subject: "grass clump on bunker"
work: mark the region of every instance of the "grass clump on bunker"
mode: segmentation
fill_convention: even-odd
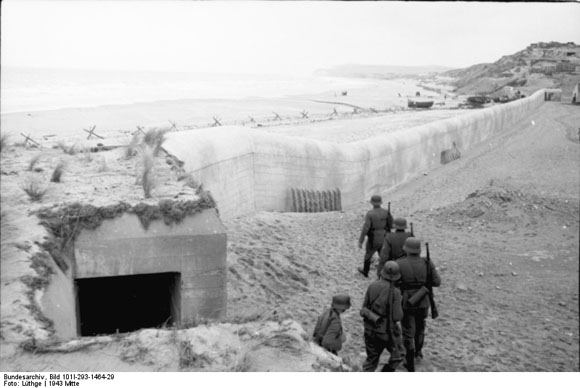
[[[57,208],[45,208],[35,212],[41,220],[41,224],[49,231],[51,236],[42,245],[51,255],[58,266],[65,272],[68,268],[73,256],[71,244],[83,229],[93,230],[101,226],[103,221],[121,216],[126,213],[134,213],[138,218],[146,231],[153,220],[162,220],[168,225],[181,222],[185,217],[216,207],[216,203],[209,192],[202,192],[196,200],[179,201],[166,199],[160,201],[156,204],[140,203],[133,205],[123,202],[111,205],[99,207],[89,204],[84,204],[77,202],[61,206]]]

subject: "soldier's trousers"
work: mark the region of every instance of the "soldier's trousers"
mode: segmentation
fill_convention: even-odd
[[[374,372],[378,365],[381,354],[386,349],[390,353],[390,357],[383,370],[388,368],[393,372],[403,359],[404,355],[404,350],[401,335],[401,331],[398,324],[393,325],[393,337],[387,334],[378,333],[367,329],[365,329],[364,335],[367,358],[363,364],[363,371],[368,372]]]
[[[367,243],[365,247],[365,254],[364,259],[363,272],[367,275],[368,275],[370,270],[371,260],[375,252],[378,252],[379,255],[381,250],[382,246],[377,247],[369,244]]]
[[[414,309],[403,309],[404,315],[401,323],[403,335],[403,342],[405,349],[418,351],[422,350],[425,330],[425,321],[428,315],[428,308],[416,308]]]

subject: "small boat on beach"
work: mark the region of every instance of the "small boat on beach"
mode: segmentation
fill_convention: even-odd
[[[430,108],[433,106],[434,102],[433,100],[421,99],[408,99],[408,107],[411,108]]]

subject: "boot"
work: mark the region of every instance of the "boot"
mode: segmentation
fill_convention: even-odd
[[[364,268],[358,267],[358,272],[360,272],[364,277],[368,277],[368,272],[366,272],[362,269]]]
[[[415,354],[414,349],[407,349],[406,358],[406,362],[404,363],[404,367],[410,372],[415,372]]]
[[[420,334],[422,335],[418,335],[415,339],[415,357],[418,358],[423,359],[422,349],[424,340],[424,334]]]
[[[381,370],[381,372],[395,372],[395,368],[389,364],[387,364],[389,363],[385,364]]]

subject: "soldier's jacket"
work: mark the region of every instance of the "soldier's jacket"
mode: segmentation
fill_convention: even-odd
[[[400,321],[403,317],[403,313],[401,305],[401,293],[399,289],[393,286],[391,290],[394,294],[393,304],[391,307],[389,290],[390,282],[383,279],[379,279],[370,284],[366,292],[362,306],[385,318],[376,325],[365,318],[365,328],[381,334],[388,334],[388,330],[387,323],[390,316],[390,310],[392,307],[392,318],[394,322]]]
[[[321,346],[330,351],[337,352],[341,350],[343,341],[342,336],[343,332],[341,320],[339,313],[332,308],[327,310],[319,317],[315,330],[315,336],[314,340]],[[322,335],[320,342],[318,342],[316,336],[318,329],[324,330],[326,327],[326,331]]]
[[[379,254],[380,258],[377,269],[377,274],[380,274],[385,263],[390,260],[395,260],[406,255],[402,248],[406,239],[413,236],[408,232],[398,230],[393,233],[387,234],[384,240],[383,246]]]
[[[399,265],[401,276],[398,284],[400,285],[403,299],[403,308],[426,308],[430,307],[429,300],[427,296],[413,306],[408,305],[407,300],[424,285],[427,285],[429,280],[432,287],[439,287],[441,283],[440,277],[432,261],[430,261],[431,273],[431,278],[432,279],[427,279],[427,259],[416,255],[408,255],[402,258],[401,258],[396,261]]]
[[[369,245],[377,249],[382,247],[387,230],[390,232],[393,220],[392,215],[385,209],[378,207],[367,212],[359,240],[359,243],[363,243],[366,235],[369,239],[368,241]]]

